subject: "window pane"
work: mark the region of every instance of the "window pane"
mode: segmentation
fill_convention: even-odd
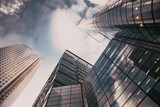
[[[134,92],[137,87],[134,83],[131,83],[127,88],[121,95],[118,99],[113,105],[115,104],[116,106],[118,103],[118,106],[122,106],[127,100]]]
[[[148,76],[143,82],[140,87],[147,93],[151,90],[155,83],[155,81],[152,77]]]
[[[135,93],[133,95],[127,102],[124,106],[125,107],[136,107],[139,103],[144,97],[145,95],[143,91],[139,89],[137,89]]]
[[[139,106],[140,107],[160,107],[155,103],[148,97],[147,96]]]
[[[151,96],[156,102],[157,100],[157,102],[160,106],[160,83],[156,83],[158,84],[154,87],[154,90],[153,88],[149,94],[150,98]]]

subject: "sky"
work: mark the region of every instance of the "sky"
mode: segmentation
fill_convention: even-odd
[[[54,69],[60,58],[66,49],[67,49],[89,62],[94,64],[103,51],[107,45],[109,41],[97,32],[93,27],[91,23],[91,16],[105,4],[106,0],[89,0],[91,1],[85,0],[6,0],[0,0],[0,47],[10,45],[16,43],[21,42],[27,45],[35,50],[39,52],[43,55],[43,59],[37,71],[34,75],[31,81],[20,95],[13,104],[12,107],[31,107],[36,98],[50,75]],[[86,15],[78,26],[77,25],[90,3],[91,3],[90,7]],[[91,37],[86,34],[86,32],[93,36]],[[92,38],[93,37],[97,39],[96,40]]]

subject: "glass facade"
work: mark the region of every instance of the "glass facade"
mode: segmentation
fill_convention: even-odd
[[[94,17],[93,22],[97,28],[98,28],[104,32],[113,32],[113,30],[115,30],[116,36],[125,37],[137,40],[144,41],[148,42],[153,43],[159,44],[160,42],[160,0],[108,0],[105,7],[101,12],[97,13]]]
[[[62,106],[69,107],[83,107],[86,103],[85,93],[84,90],[83,81],[90,71],[92,67],[92,65],[84,60],[73,53],[67,50],[66,50],[56,67],[47,81],[45,85],[33,105],[33,107],[39,107],[43,106],[50,107],[64,107]]]
[[[52,88],[48,98],[48,100],[46,104],[46,107],[83,107],[83,100],[82,100],[83,98],[81,90],[81,85],[79,84],[77,85],[73,85],[58,87],[55,88],[55,87]]]
[[[82,83],[85,77],[86,77],[92,66],[92,65],[80,58],[71,52],[67,50],[63,55],[60,60],[58,66],[58,68],[56,72],[56,77],[53,84],[54,87],[64,86],[77,84]]]
[[[84,83],[85,87],[85,89],[88,105],[90,107],[123,107],[121,106],[128,107],[137,107],[135,106],[144,107],[159,107],[160,105],[160,90],[159,92],[160,84],[159,80],[160,76],[160,50],[158,51],[148,49],[141,46],[136,45],[132,44],[128,44],[115,39],[112,39],[92,69],[90,73],[86,78]]]
[[[42,58],[42,55],[30,48],[23,44],[19,43],[20,44],[16,44],[0,48],[0,107],[2,103],[4,107],[5,104],[3,104],[9,96],[11,96],[12,91],[19,85],[24,78],[36,68],[39,64]],[[19,94],[21,93],[16,93]]]

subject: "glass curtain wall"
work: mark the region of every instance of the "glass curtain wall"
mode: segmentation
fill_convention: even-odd
[[[89,107],[123,107],[121,106],[128,107],[159,107],[160,105],[160,80],[160,51],[156,51],[147,49],[139,46],[124,43],[117,40],[113,39],[109,44],[93,67],[90,73],[87,77],[84,84],[85,84],[86,95]]]
[[[158,44],[160,43],[160,0],[109,0],[111,1],[107,2],[105,7],[101,12],[96,14],[94,17],[93,21],[96,27],[103,31],[104,32],[110,32],[113,30],[117,31],[118,32],[122,32],[126,35],[122,35],[124,36],[130,38]],[[123,36],[121,35],[119,35],[119,36]]]
[[[82,101],[83,97],[82,99],[81,85],[80,84],[78,85],[72,85],[60,87],[53,87],[49,95],[48,100],[45,107],[83,107],[83,99]]]

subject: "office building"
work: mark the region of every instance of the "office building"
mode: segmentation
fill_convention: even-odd
[[[83,68],[90,70],[90,71],[86,77],[82,79],[82,82],[75,83],[68,81],[70,83],[64,85],[63,79],[65,79],[62,75],[62,79],[57,79],[58,81],[61,80],[61,85],[55,87],[54,80],[56,84],[59,83],[55,81],[57,77],[56,76],[58,73],[63,62],[62,60],[68,60],[74,56],[71,53],[66,51],[62,57],[42,90],[34,104],[33,107],[45,106],[46,107],[54,106],[56,107],[60,106],[75,107],[115,107],[137,107],[135,106],[142,107],[160,107],[159,99],[160,101],[160,90],[159,92],[160,84],[160,48],[156,46],[148,45],[138,42],[135,46],[135,42],[129,42],[124,40],[120,40],[114,37],[110,42],[100,57],[92,68],[87,66]],[[71,92],[72,87],[78,87],[79,92]],[[78,93],[73,96],[77,96],[77,98],[74,98],[76,102],[72,102],[73,98],[71,93]],[[86,64],[82,63],[85,65],[89,64],[85,62]]]
[[[57,71],[56,72],[56,77],[53,84],[53,87],[64,86],[72,85],[76,84],[80,84],[82,83],[84,79],[87,75],[90,70],[90,68],[93,66],[73,53],[67,50],[66,50],[62,57],[61,58],[59,62]]]
[[[49,106],[56,107],[83,107],[83,101],[82,99],[83,97],[81,89],[81,85],[79,84],[77,85],[73,85],[58,87],[54,88],[54,87],[52,88],[48,98],[48,100],[46,104],[46,107],[51,107]]]
[[[134,107],[138,106],[139,107],[159,107],[160,105],[160,101],[159,103],[160,97],[160,62],[160,51],[159,47],[158,49],[154,47],[149,49],[147,45],[140,44],[136,45],[131,43],[127,43],[114,39],[113,38],[96,63],[93,67],[90,73],[87,77],[84,82],[86,94],[88,105],[90,107]]]
[[[94,22],[95,27],[99,28],[102,32],[110,33],[111,32],[115,34],[116,34],[116,36],[128,38],[140,41],[156,44],[159,44],[160,42],[160,12],[159,14],[160,8],[160,0],[107,0],[106,6],[105,6],[103,10],[96,14],[94,17],[93,24]]]
[[[59,65],[57,65],[56,70],[52,73],[50,77],[37,99],[33,106],[34,107],[38,107],[44,105],[47,107],[52,106],[65,106],[78,107],[143,107],[159,107],[160,105],[160,53],[160,13],[159,15],[160,7],[160,0],[107,0],[104,10],[103,8],[99,13],[95,14],[93,19],[93,23],[96,28],[100,29],[102,35],[106,33],[112,33],[113,36],[112,39],[104,51],[95,64],[90,70],[88,74],[86,73],[85,77],[80,80],[74,75],[67,76],[70,80],[65,80],[67,74],[63,74],[68,70],[59,70]],[[67,93],[67,97],[60,93],[63,92],[63,87],[68,87],[68,91],[72,89],[70,88],[76,84],[81,84],[81,92],[83,105],[76,105],[72,106],[71,94]],[[67,67],[71,67],[72,71],[77,71],[72,68],[73,63],[67,64],[66,61],[61,61],[65,64],[60,64],[63,65],[67,65]],[[67,99],[68,100],[63,100],[63,97]],[[111,39],[111,37],[107,37],[105,38]],[[76,101],[81,103],[81,100]],[[62,59],[66,60],[67,57]],[[55,89],[57,90],[55,93]],[[60,102],[64,102],[63,104]],[[57,96],[59,97],[52,97]]]
[[[33,107],[37,107],[45,105],[47,107],[53,106],[58,107],[58,106],[77,107],[122,107],[120,106],[129,107],[137,107],[135,106],[144,107],[156,107],[160,106],[159,99],[160,101],[160,90],[159,92],[160,84],[160,49],[156,47],[149,47],[143,43],[135,45],[134,43],[126,43],[118,40],[114,38],[111,41],[100,57],[96,63],[92,68],[88,75],[85,79],[82,79],[82,82],[76,83],[68,82],[73,84],[61,85],[55,88],[54,82],[57,78],[56,75],[59,71],[64,58],[69,60],[71,55],[67,50],[60,60],[54,71],[51,75],[44,87],[33,106]],[[73,95],[78,97],[73,98],[71,93],[76,93]],[[72,91],[72,89],[78,91]],[[87,66],[87,64],[82,63]],[[63,75],[61,79],[63,80]],[[88,65],[87,68],[88,70]]]
[[[93,22],[96,28],[100,29],[104,33],[108,33],[112,32],[113,34],[112,40],[110,42],[96,63],[93,67],[90,73],[86,78],[84,84],[88,107],[150,107],[160,107],[159,99],[160,101],[160,90],[159,92],[160,85],[159,81],[160,77],[160,45],[159,47],[160,39],[160,22],[160,15],[158,11],[160,10],[160,1],[158,0],[108,0],[104,9],[95,15]]]
[[[67,50],[66,50],[59,61],[59,62],[55,68],[51,75],[45,84],[42,90],[33,105],[33,107],[39,107],[43,106],[50,107],[50,106],[55,107],[59,106],[64,107],[82,107],[86,104],[86,98],[84,94],[83,85],[84,78],[88,75],[89,72],[92,67],[92,65],[84,60],[73,53]]]
[[[7,107],[11,105],[16,98],[20,93],[22,91],[21,82],[30,74],[34,71],[35,71],[41,61],[42,55],[25,45],[20,43],[18,44],[16,44],[0,48],[0,106],[5,107]],[[18,87],[20,87],[21,90],[20,91]],[[14,95],[11,93],[15,93]]]

